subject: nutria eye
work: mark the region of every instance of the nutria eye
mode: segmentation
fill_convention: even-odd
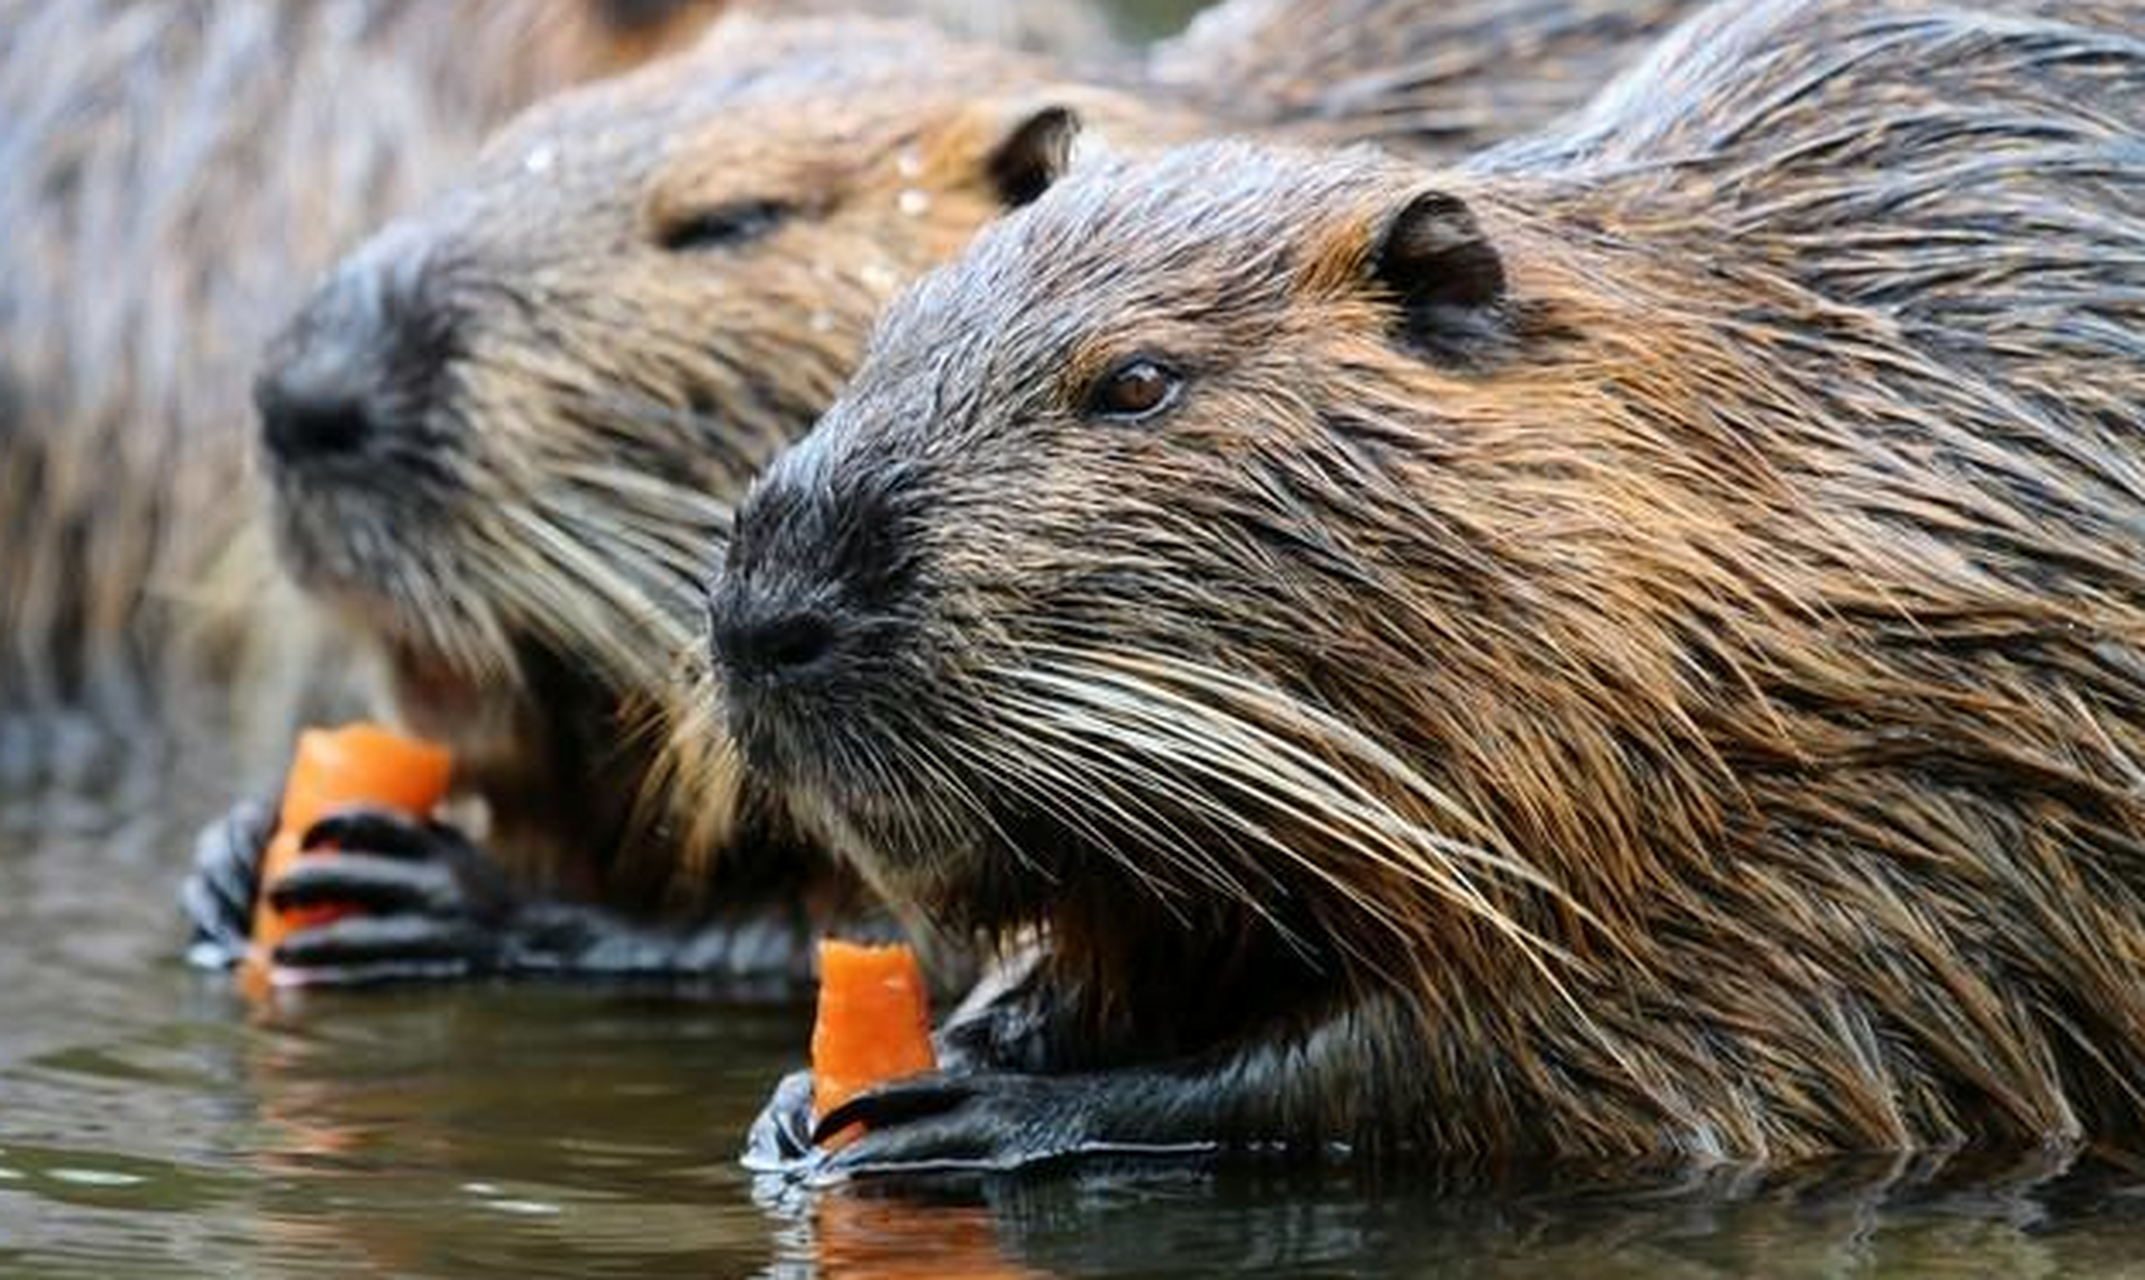
[[[670,251],[691,251],[739,245],[759,238],[774,230],[794,211],[792,205],[772,199],[739,202],[690,213],[660,228],[656,237],[660,247]]]
[[[1124,362],[1108,373],[1096,384],[1089,397],[1089,411],[1100,416],[1131,420],[1143,419],[1161,412],[1174,405],[1182,383],[1174,372],[1149,359],[1137,358]]]

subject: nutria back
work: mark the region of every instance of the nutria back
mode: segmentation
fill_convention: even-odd
[[[1213,146],[1078,167],[893,307],[840,403],[766,474],[739,515],[711,617],[729,727],[752,763],[894,898],[1000,936],[1047,931],[1052,972],[1005,1023],[1025,1030],[951,1108],[877,1140],[898,1158],[1060,1156],[1088,1144],[1271,1143],[1444,1152],[1788,1158],[1823,1150],[2145,1137],[2145,452],[2145,31],[2127,5],[2093,9],[2119,28],[1931,4],[1777,0],[1713,11],[1568,128],[1443,172],[1377,156]]]
[[[1308,6],[1295,0],[1250,0],[1204,10],[1182,35],[1157,47],[1148,73],[1158,82],[1174,85],[1226,112],[1252,102],[1273,123],[1289,122],[1307,138],[1324,122],[1335,141],[1379,141],[1451,157],[1536,131],[1578,107],[1643,54],[1649,42],[1700,7],[1700,0],[1454,0],[1442,3],[1348,0]]]

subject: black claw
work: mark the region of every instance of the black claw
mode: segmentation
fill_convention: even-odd
[[[1008,1134],[978,1129],[973,1123],[953,1118],[932,1118],[912,1126],[880,1131],[866,1131],[860,1138],[830,1154],[810,1171],[814,1177],[835,1179],[931,1169],[1007,1169],[1049,1157],[1050,1153],[1022,1151]]]
[[[743,1161],[748,1168],[763,1172],[788,1172],[797,1162],[812,1155],[812,1077],[810,1071],[795,1071],[783,1078],[749,1131]]]
[[[302,836],[301,847],[310,850],[325,846],[346,849],[361,849],[369,853],[408,859],[437,858],[456,850],[449,847],[460,840],[449,827],[412,818],[399,810],[374,806],[354,806],[337,809],[313,824]]]
[[[243,800],[203,830],[195,844],[193,866],[180,891],[180,903],[191,924],[192,942],[188,956],[194,963],[210,967],[225,967],[243,957],[249,940],[261,859],[271,836],[274,818],[268,805]]]
[[[280,910],[316,905],[347,904],[382,913],[407,911],[443,915],[451,913],[461,899],[460,887],[451,870],[436,864],[401,861],[367,851],[304,858],[267,888],[270,903]]]
[[[954,1109],[973,1096],[973,1088],[957,1078],[933,1074],[895,1082],[853,1097],[820,1118],[810,1134],[810,1142],[816,1146],[860,1121],[870,1129],[902,1124]]]
[[[354,880],[347,894],[336,888],[336,872],[308,872],[307,882],[327,899],[371,902],[373,892],[387,909],[418,907],[439,915],[457,915],[490,927],[503,928],[519,907],[519,895],[501,867],[450,824],[414,818],[391,809],[361,806],[340,809],[317,822],[302,836],[305,849],[334,848],[342,857],[320,860],[327,866],[344,863]],[[378,865],[391,861],[409,870],[407,875],[395,876]],[[370,858],[370,864],[356,863],[358,857]]]
[[[464,923],[406,914],[354,916],[294,932],[276,947],[272,959],[279,968],[327,970],[367,966],[379,967],[404,966],[412,973],[437,973],[441,961],[452,961],[473,968],[484,968],[495,949],[488,935]]]
[[[215,898],[200,879],[190,877],[181,887],[181,904],[193,925],[188,958],[200,967],[225,968],[242,959],[248,941],[248,930],[234,924],[229,906]]]

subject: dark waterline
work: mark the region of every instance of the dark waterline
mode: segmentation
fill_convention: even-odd
[[[806,1009],[735,1004],[710,991],[487,986],[294,996],[265,1006],[179,964],[170,895],[194,813],[133,791],[0,795],[0,1255],[0,1274],[268,1274],[1032,1276],[1561,1275],[1612,1276],[2145,1274],[2145,1169],[2051,1156],[1916,1162],[1845,1160],[1768,1173],[1726,1168],[1676,1177],[1597,1170],[1385,1174],[1343,1167],[1306,1172],[1147,1167],[1068,1177],[806,1191],[751,1178],[734,1160],[741,1134],[773,1081],[800,1059],[809,1023]],[[185,769],[174,787],[190,800],[210,793]]]

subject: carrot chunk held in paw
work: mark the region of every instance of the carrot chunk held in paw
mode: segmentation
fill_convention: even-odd
[[[268,903],[267,887],[291,868],[301,853],[299,842],[307,830],[336,808],[362,804],[396,809],[418,817],[429,813],[446,797],[452,754],[442,746],[394,733],[378,725],[359,723],[332,730],[312,729],[301,733],[281,804],[279,826],[263,859],[252,931],[258,957],[265,957],[291,930],[323,923],[351,913],[350,909],[326,904],[279,913]]]
[[[889,1081],[933,1070],[937,1064],[930,1038],[928,997],[920,964],[910,947],[858,945],[829,939],[819,944],[821,987],[811,1049],[815,1114],[822,1117],[855,1095]],[[826,1144],[836,1148],[856,1133],[854,1126]]]

